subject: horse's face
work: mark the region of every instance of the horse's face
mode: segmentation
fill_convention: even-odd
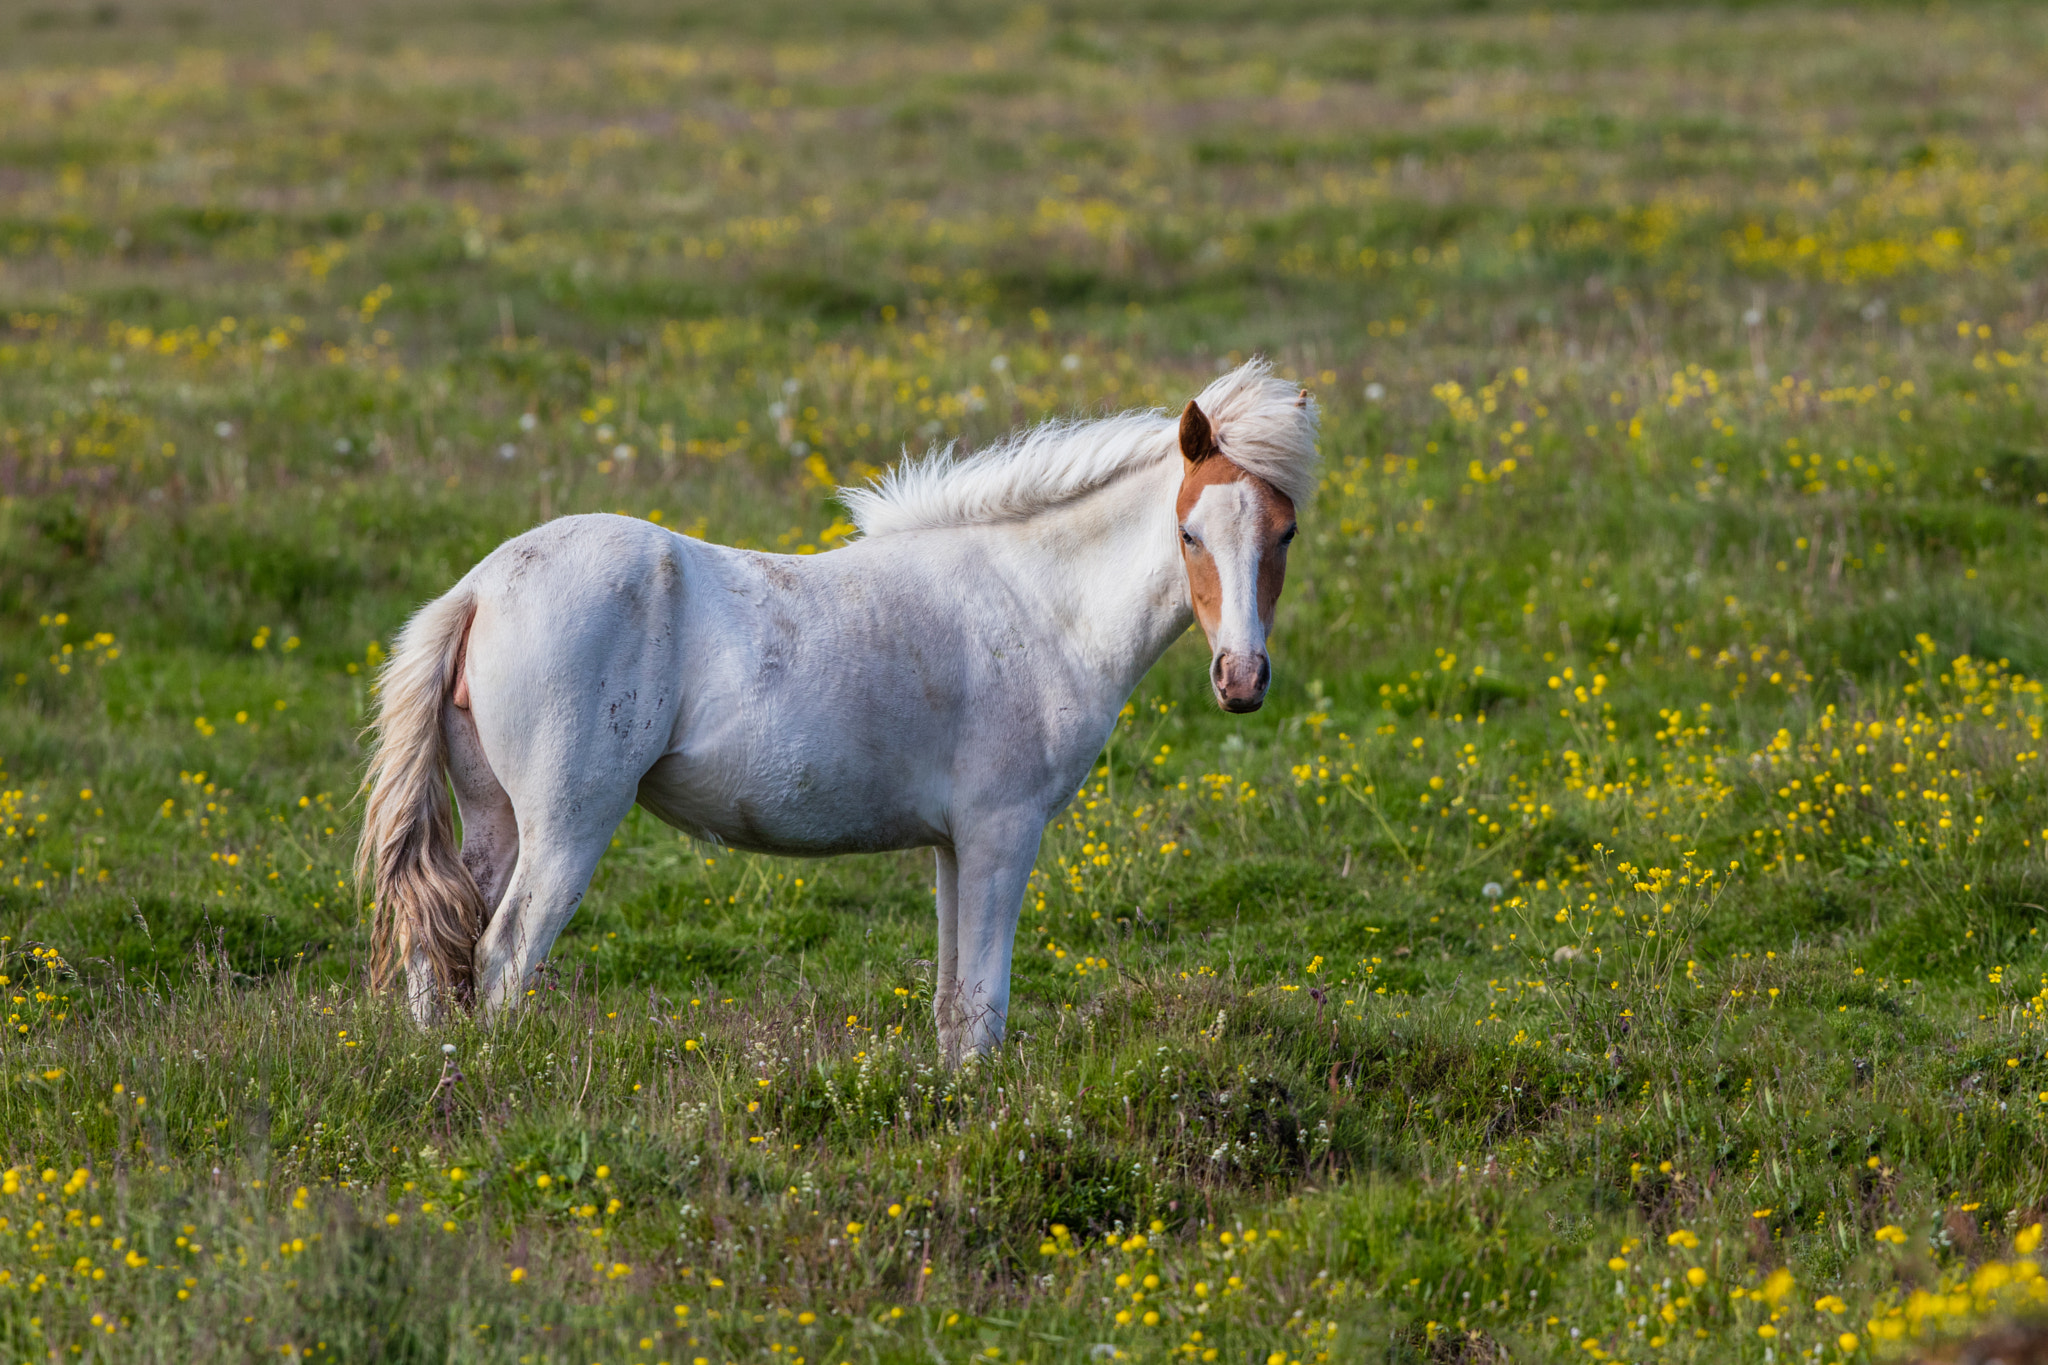
[[[1285,576],[1288,546],[1296,534],[1294,503],[1273,486],[1231,462],[1218,449],[1210,423],[1196,404],[1190,401],[1180,420],[1180,443],[1186,467],[1176,506],[1182,552],[1195,614],[1212,648],[1210,681],[1220,707],[1234,713],[1252,712],[1260,708],[1272,674],[1266,644]]]

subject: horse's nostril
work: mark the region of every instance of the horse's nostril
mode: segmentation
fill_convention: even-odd
[[[1260,655],[1257,679],[1257,687],[1262,692],[1268,687],[1271,676],[1270,659],[1266,656]]]

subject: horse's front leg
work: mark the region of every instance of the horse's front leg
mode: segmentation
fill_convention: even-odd
[[[957,875],[954,982],[949,993],[957,1024],[950,1043],[942,1027],[942,1046],[948,1063],[963,1062],[992,1052],[1003,1040],[1009,1006],[1014,945],[1021,904],[1042,836],[1042,822],[1016,822],[974,831],[956,845]]]

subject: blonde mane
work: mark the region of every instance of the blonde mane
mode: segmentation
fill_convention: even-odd
[[[1053,420],[962,457],[951,446],[900,462],[870,486],[838,490],[853,521],[865,537],[1025,518],[1071,500],[1134,470],[1151,467],[1178,454],[1177,415],[1155,409],[1131,411],[1093,422]],[[1209,384],[1195,400],[1209,419],[1224,457],[1274,486],[1300,506],[1306,506],[1316,489],[1318,409],[1294,385],[1273,376],[1265,358],[1256,357]]]

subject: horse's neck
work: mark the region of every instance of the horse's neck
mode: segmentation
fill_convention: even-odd
[[[1176,459],[1155,470],[1138,471],[1022,524],[1023,569],[1032,575],[1036,592],[1055,598],[1070,649],[1100,692],[1095,701],[1119,707],[1151,666],[1192,621],[1192,606],[1174,532],[1173,507],[1181,473]]]

